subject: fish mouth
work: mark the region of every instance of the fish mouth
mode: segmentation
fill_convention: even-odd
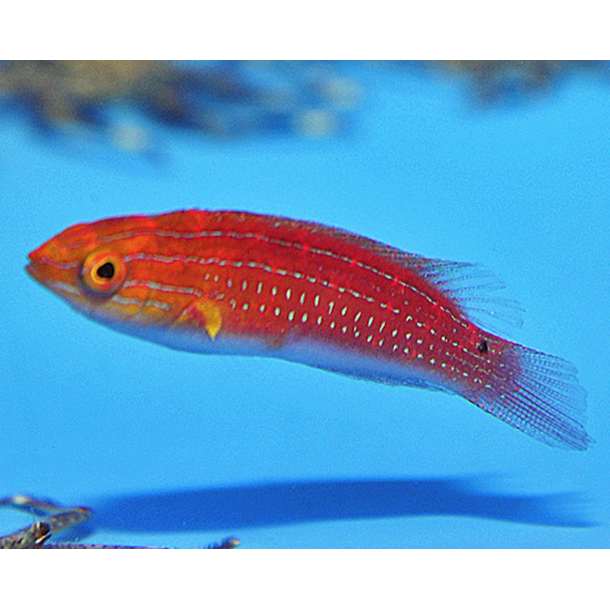
[[[31,253],[28,257],[29,259],[28,263],[25,267],[25,271],[35,280],[39,282],[44,284],[44,277],[43,264],[32,259]]]
[[[46,287],[55,290],[69,283],[68,275],[70,270],[74,265],[57,263],[49,259],[41,249],[36,249],[28,255],[28,263],[25,267],[25,270],[31,278]]]
[[[51,270],[50,266],[45,256],[43,246],[34,250],[28,254],[28,263],[25,268],[25,270],[33,279],[46,286],[45,279],[49,278]]]
[[[65,300],[73,306],[85,306],[88,300],[83,291],[80,281],[82,262],[78,255],[73,253],[62,247],[57,245],[55,237],[34,249],[27,256],[27,263],[24,271],[37,283],[57,296]]]
[[[67,277],[66,272],[59,270],[48,262],[30,259],[30,262],[24,267],[29,276],[42,286],[58,296],[67,300],[72,303],[78,301],[81,297],[81,293],[79,289],[72,285],[71,278]]]

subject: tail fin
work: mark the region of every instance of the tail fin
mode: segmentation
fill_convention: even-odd
[[[586,450],[594,441],[587,433],[583,426],[583,412],[586,407],[586,392],[578,383],[575,366],[559,358],[508,342],[502,351],[501,359],[492,375],[491,389],[487,395],[471,398],[472,402],[487,412],[549,445],[565,449]]]

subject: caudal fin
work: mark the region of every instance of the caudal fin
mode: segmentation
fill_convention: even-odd
[[[586,391],[579,385],[574,366],[565,360],[509,342],[504,348],[500,360],[492,376],[491,390],[483,397],[471,398],[472,402],[489,413],[546,444],[564,449],[586,450],[594,441],[587,433],[583,426],[583,413],[586,407]]]

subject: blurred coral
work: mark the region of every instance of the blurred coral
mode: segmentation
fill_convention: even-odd
[[[529,97],[548,92],[569,76],[582,73],[608,77],[609,73],[607,63],[600,61],[521,60],[444,60],[426,62],[427,66],[436,72],[465,80],[472,91],[472,98],[481,105],[490,105],[519,97]]]
[[[312,136],[335,135],[343,126],[342,112],[354,105],[357,95],[357,85],[339,75],[334,65],[328,62],[268,62],[246,61],[211,62],[117,61],[78,61],[5,61],[0,63],[0,97],[26,110],[40,125],[53,132],[63,129],[84,128],[107,129],[114,143],[124,148],[137,150],[146,144],[145,134],[132,126],[116,127],[108,117],[107,110],[112,103],[121,102],[136,108],[166,124],[178,125],[206,134],[223,137],[278,133]]]
[[[359,104],[362,94],[363,66],[401,66],[463,81],[471,91],[471,99],[482,107],[547,93],[570,75],[585,73],[607,78],[609,74],[608,63],[600,61],[508,60],[475,60],[362,62],[324,61],[204,61],[182,62],[129,60],[125,61],[102,60],[48,61],[0,61],[0,99],[22,110],[48,133],[66,133],[70,135],[101,134],[114,145],[124,150],[138,153],[150,150],[150,125],[140,127],[134,123],[117,121],[111,110],[118,105],[136,110],[162,123],[219,138],[231,138],[272,134],[295,136],[322,137],[335,135],[345,130],[351,111]]]

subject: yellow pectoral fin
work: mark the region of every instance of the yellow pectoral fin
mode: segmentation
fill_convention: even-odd
[[[204,329],[212,340],[216,337],[222,326],[222,316],[217,303],[206,297],[202,297],[186,307],[175,323],[178,324],[191,324]]]

